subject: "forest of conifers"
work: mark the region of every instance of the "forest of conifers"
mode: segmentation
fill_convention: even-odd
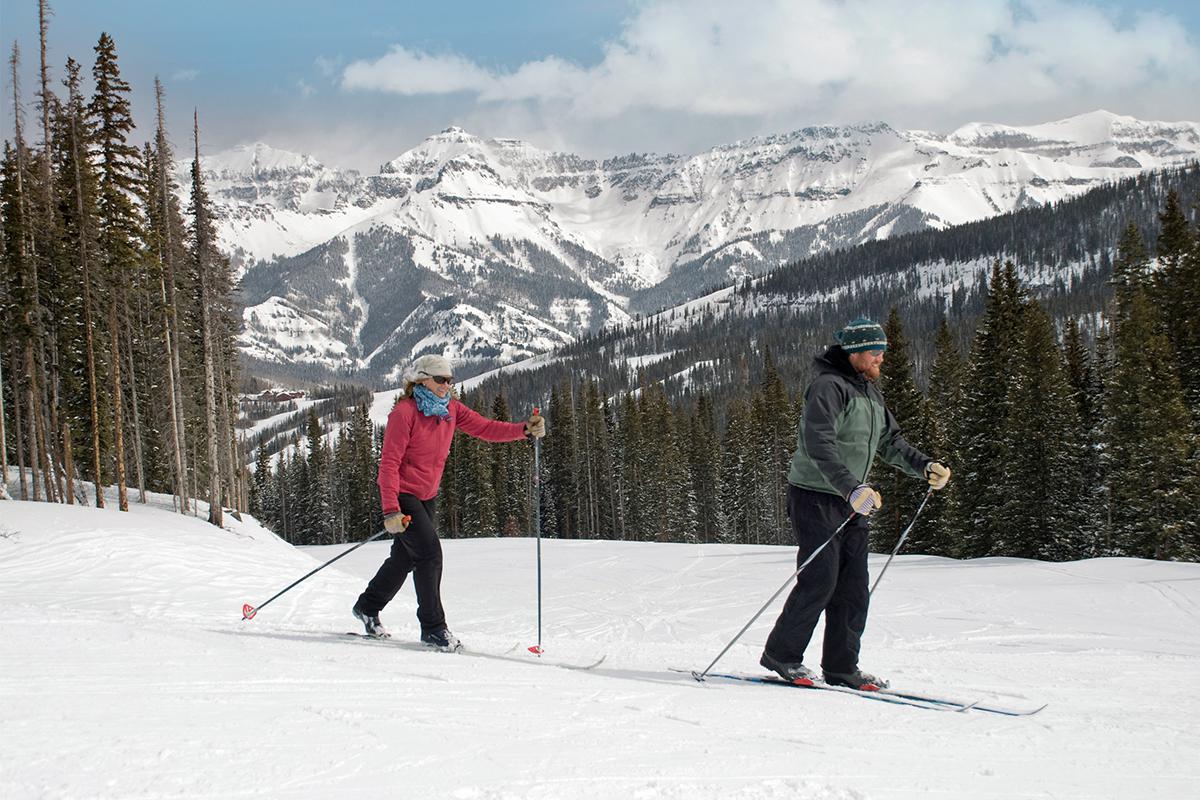
[[[94,49],[90,94],[85,94],[83,66],[69,57],[55,81],[47,57],[48,9],[42,2],[39,81],[28,116],[19,80],[21,55],[15,43],[10,59],[12,138],[5,140],[0,180],[0,468],[17,467],[20,499],[105,504],[101,486],[116,485],[118,507],[128,509],[131,487],[138,502],[151,490],[173,494],[180,512],[195,513],[198,499],[208,502],[210,521],[221,525],[223,508],[244,509],[247,501],[246,471],[236,432],[238,362],[234,343],[239,323],[228,260],[218,250],[209,199],[200,172],[198,114],[192,132],[194,155],[188,208],[181,209],[172,172],[173,155],[165,126],[163,88],[156,81],[157,125],[148,141],[136,143],[129,84],[121,78],[115,42],[103,33]]]
[[[671,346],[660,319],[587,337],[565,349],[555,366],[490,380],[461,399],[490,417],[521,419],[536,399],[550,422],[536,483],[530,444],[491,445],[456,436],[439,495],[440,532],[447,536],[528,535],[562,537],[692,542],[791,543],[784,502],[787,468],[800,429],[807,364],[851,316],[885,313],[890,342],[881,385],[910,442],[955,470],[949,487],[932,498],[909,538],[905,551],[964,557],[1001,555],[1061,560],[1106,555],[1197,560],[1200,550],[1200,238],[1193,205],[1197,171],[1192,168],[1119,182],[1053,209],[1032,209],[947,231],[916,233],[798,262],[738,288],[740,298],[772,297],[770,313],[674,319]],[[0,162],[0,469],[14,468],[19,499],[104,504],[98,486],[115,486],[119,509],[156,491],[173,496],[180,513],[196,513],[202,500],[217,525],[225,509],[249,510],[297,545],[364,539],[381,524],[375,476],[381,432],[367,414],[368,403],[311,414],[295,437],[244,443],[237,433],[240,312],[228,260],[217,249],[214,220],[199,164],[200,126],[194,116],[190,186],[180,204],[160,84],[153,135],[139,143],[114,41],[104,33],[94,49],[89,93],[81,64],[69,58],[59,74],[46,60],[46,17],[43,3],[39,81],[27,106],[18,78],[21,55],[14,45],[9,69],[14,126]],[[997,259],[981,292],[911,302],[912,265],[954,254],[968,261],[998,247],[1023,265]],[[923,497],[924,485],[877,466],[885,507],[873,520],[874,548],[890,549]],[[840,284],[866,279],[872,291],[815,310],[804,297],[823,281]],[[1021,275],[1053,272],[1071,261],[1088,261],[1080,277],[1031,292]],[[629,380],[630,355],[664,355]],[[1113,207],[1132,209],[1118,230]],[[639,339],[649,345],[636,354],[621,351]]]
[[[1197,448],[1200,413],[1200,240],[1176,193],[1168,192],[1149,252],[1138,225],[1127,225],[1112,258],[1105,312],[1095,336],[1085,337],[1073,316],[1060,329],[1022,286],[1012,263],[992,266],[985,304],[965,352],[944,319],[936,332],[923,391],[919,390],[903,319],[894,309],[886,322],[889,344],[880,384],[909,441],[955,470],[950,486],[933,497],[910,534],[904,551],[959,557],[1008,556],[1061,560],[1114,555],[1194,560],[1200,557],[1200,453]],[[784,383],[769,348],[743,354],[744,380],[719,413],[702,385],[673,403],[659,381],[616,393],[584,373],[549,387],[540,491],[534,492],[529,444],[495,445],[457,435],[438,496],[441,531],[446,536],[525,535],[533,530],[532,499],[540,495],[541,532],[544,536],[690,542],[791,543],[784,502],[787,470],[801,423],[803,386]],[[314,413],[309,419],[306,450],[294,447],[273,472],[264,453],[252,487],[252,509],[295,542],[331,542],[363,537],[379,525],[378,501],[372,485],[379,441],[362,405],[333,446]],[[925,485],[879,465],[872,478],[881,484],[886,506],[872,522],[874,548],[890,550],[920,503]],[[464,402],[501,420],[514,416],[502,391],[467,393]]]

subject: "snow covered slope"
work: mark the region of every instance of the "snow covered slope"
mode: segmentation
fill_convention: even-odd
[[[1145,122],[1100,111],[1067,120],[1023,128],[991,124],[970,124],[948,135],[900,131],[882,123],[844,127],[815,127],[721,146],[694,156],[630,155],[601,161],[545,151],[513,139],[482,139],[456,127],[441,132],[366,176],[325,167],[306,156],[284,153],[260,144],[205,158],[202,165],[219,209],[221,241],[245,272],[247,354],[270,362],[368,370],[380,376],[416,353],[435,350],[478,364],[478,370],[524,357],[643,311],[692,299],[705,286],[719,285],[813,253],[930,227],[942,228],[1076,195],[1102,182],[1200,157],[1200,123]]]
[[[1014,718],[900,707],[835,694],[711,681],[702,685],[668,668],[703,668],[795,567],[792,548],[544,540],[545,663],[523,649],[534,642],[534,545],[528,538],[446,541],[445,603],[452,627],[469,645],[492,656],[449,655],[351,639],[349,606],[387,552],[383,542],[365,546],[266,607],[252,623],[239,621],[242,602],[258,603],[344,547],[295,550],[248,520],[222,530],[150,506],[130,512],[0,501],[0,658],[5,744],[0,750],[0,795],[6,798],[279,797],[626,798],[712,800],[803,797],[824,800],[945,797],[1180,798],[1193,794],[1200,700],[1190,688],[1200,675],[1200,565],[1111,560],[1058,564],[998,559],[964,562],[917,556],[899,556],[875,598],[862,663],[902,685],[1012,705],[1051,704],[1036,717]],[[773,607],[724,658],[721,668],[751,672],[776,611]],[[417,636],[412,590],[406,586],[384,615],[402,644]],[[552,661],[582,662],[608,655],[587,673],[549,666]]]

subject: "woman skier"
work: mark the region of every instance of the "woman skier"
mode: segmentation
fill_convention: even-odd
[[[451,396],[453,378],[451,362],[439,355],[430,354],[419,357],[406,373],[404,395],[389,413],[377,478],[386,530],[394,535],[390,554],[353,607],[353,615],[364,624],[367,635],[383,639],[391,636],[378,619],[381,611],[400,589],[409,573],[413,573],[422,642],[437,649],[453,652],[462,648],[459,639],[448,629],[441,601],[442,551],[435,525],[436,496],[455,429],[490,442],[507,442],[545,436],[545,420],[535,412],[526,423],[510,423],[487,419]]]

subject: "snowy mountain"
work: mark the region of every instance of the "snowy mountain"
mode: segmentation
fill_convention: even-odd
[[[1194,795],[1200,700],[1189,689],[1200,654],[1200,564],[1121,559],[1052,563],[1000,558],[962,561],[916,555],[898,555],[873,598],[862,664],[902,688],[1024,709],[1050,704],[1035,717],[1012,717],[901,706],[846,695],[710,679],[702,684],[670,668],[703,669],[795,568],[795,547],[543,540],[544,657],[526,652],[536,636],[534,543],[526,537],[445,540],[444,602],[451,627],[477,655],[452,655],[410,647],[418,633],[413,591],[406,585],[382,615],[396,637],[392,643],[352,640],[349,607],[388,552],[388,542],[370,543],[290,590],[248,622],[240,621],[242,603],[257,604],[348,547],[294,548],[247,517],[220,529],[170,511],[170,497],[156,496],[129,511],[0,500],[0,650],[6,740],[0,760],[0,795],[5,798],[256,797],[316,798],[386,796],[504,800],[519,798],[687,800],[862,800],[866,798],[1182,798]],[[759,674],[757,660],[781,599],[721,658],[719,670]],[[554,665],[591,663],[605,654],[605,662],[585,672]],[[872,555],[870,573],[878,576],[886,557]]]
[[[1031,128],[972,123],[948,135],[895,129],[885,124],[812,128],[725,145],[694,156],[633,155],[596,161],[504,139],[484,140],[452,127],[365,176],[322,166],[311,158],[256,145],[203,159],[203,167],[219,211],[221,240],[245,275],[245,353],[260,361],[395,375],[396,366],[420,351],[441,350],[475,371],[537,353],[638,313],[687,301],[702,291],[809,255],[911,231],[947,227],[1071,197],[1108,180],[1200,158],[1200,123],[1145,122],[1100,111]]]

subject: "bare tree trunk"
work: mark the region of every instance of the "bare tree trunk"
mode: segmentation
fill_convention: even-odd
[[[206,416],[206,424],[209,470],[209,522],[220,527],[223,523],[221,489],[221,474],[216,415],[214,361],[212,341],[212,332],[208,298],[207,280],[202,273],[207,267],[201,266],[202,298],[204,369]]]
[[[79,217],[79,253],[83,290],[84,325],[88,388],[89,392],[92,451],[92,475],[97,508],[105,508],[102,486],[100,432],[100,424],[93,330],[90,264],[84,218],[82,175],[79,166],[82,154],[79,147],[77,126],[78,120],[73,116],[71,122],[71,143],[77,203],[76,211]]]
[[[5,423],[6,419],[6,406],[4,396],[3,365],[3,340],[0,338],[0,484],[6,487],[8,475],[7,434]]]
[[[14,439],[16,446],[17,454],[20,500],[29,500],[29,491],[26,472],[25,443],[23,430],[22,407],[19,381],[15,381],[13,385],[14,413]],[[12,358],[14,369],[19,365],[14,351]],[[14,373],[20,375],[19,370]]]
[[[116,291],[110,299],[108,325],[110,339],[111,379],[113,398],[114,443],[117,485],[118,491],[118,506],[121,511],[128,511],[128,499],[124,445],[122,389],[121,384],[120,345]]]
[[[171,195],[169,190],[167,147],[162,84],[156,77],[155,85],[157,116],[156,145],[156,157],[158,165],[158,202],[162,205],[163,249],[161,260],[166,273],[160,285],[164,303],[164,328],[168,353],[169,381],[174,455],[180,513],[187,513],[188,485],[187,478],[188,468],[186,431],[184,417],[178,315],[175,294],[175,252],[172,234]]]
[[[132,335],[129,319],[128,303],[126,298],[125,306],[126,314],[125,322],[126,346],[129,364],[128,380],[131,393],[131,410],[133,418],[133,431],[134,463],[139,495],[138,503],[146,504],[146,495],[143,464],[139,408]]]
[[[163,302],[163,335],[168,357],[167,370],[167,381],[169,412],[171,424],[173,463],[173,487],[175,495],[173,502],[178,501],[178,509],[182,514],[186,509],[186,492],[185,488],[186,476],[184,472],[181,437],[181,422],[177,401],[175,379],[174,341],[171,331],[170,319],[171,313],[167,306],[165,282],[160,276],[160,295]]]
[[[226,363],[224,348],[219,346],[219,342],[214,341],[214,351],[217,397],[219,412],[217,423],[221,445],[222,473],[225,477],[225,491],[223,495],[230,507],[235,509],[239,506],[236,489],[237,479],[235,468],[233,429],[230,417],[230,408],[228,388],[228,371]],[[221,320],[218,315],[212,322],[214,339],[223,338],[218,336],[218,330],[222,329]]]
[[[47,57],[47,36],[51,12],[47,0],[39,0],[40,90],[40,100],[43,131],[43,150],[40,162],[42,181],[42,204],[41,213],[47,252],[48,280],[55,286],[56,279],[49,241],[56,236],[54,217],[55,202],[52,169],[50,110],[52,98]],[[61,499],[64,493],[60,445],[56,438],[59,430],[58,413],[59,403],[59,360],[57,327],[51,336],[42,335],[40,320],[38,326],[38,345],[44,378],[41,384],[44,422],[48,420],[49,428],[43,424],[42,432],[50,466],[50,476],[55,488],[55,499]],[[47,355],[47,343],[50,351]]]
[[[213,279],[210,254],[211,243],[207,241],[207,210],[203,208],[200,199],[202,192],[199,175],[200,165],[198,122],[198,113],[194,113],[194,163],[193,191],[197,197],[196,220],[196,243],[197,275],[200,282],[201,329],[204,371],[205,410],[208,460],[209,464],[209,522],[220,527],[223,523],[221,488],[221,459],[219,451],[216,398],[216,361],[215,344],[216,326],[213,319]]]
[[[38,414],[35,398],[32,346],[28,341],[24,349],[25,355],[25,367],[27,375],[26,395],[27,425],[27,438],[32,489],[32,499],[35,503],[40,500],[39,476],[40,450],[38,446],[37,427]]]
[[[64,468],[66,484],[65,500],[67,504],[72,505],[75,503],[74,484],[74,465],[69,421],[64,420],[62,423],[62,437],[64,452]]]

